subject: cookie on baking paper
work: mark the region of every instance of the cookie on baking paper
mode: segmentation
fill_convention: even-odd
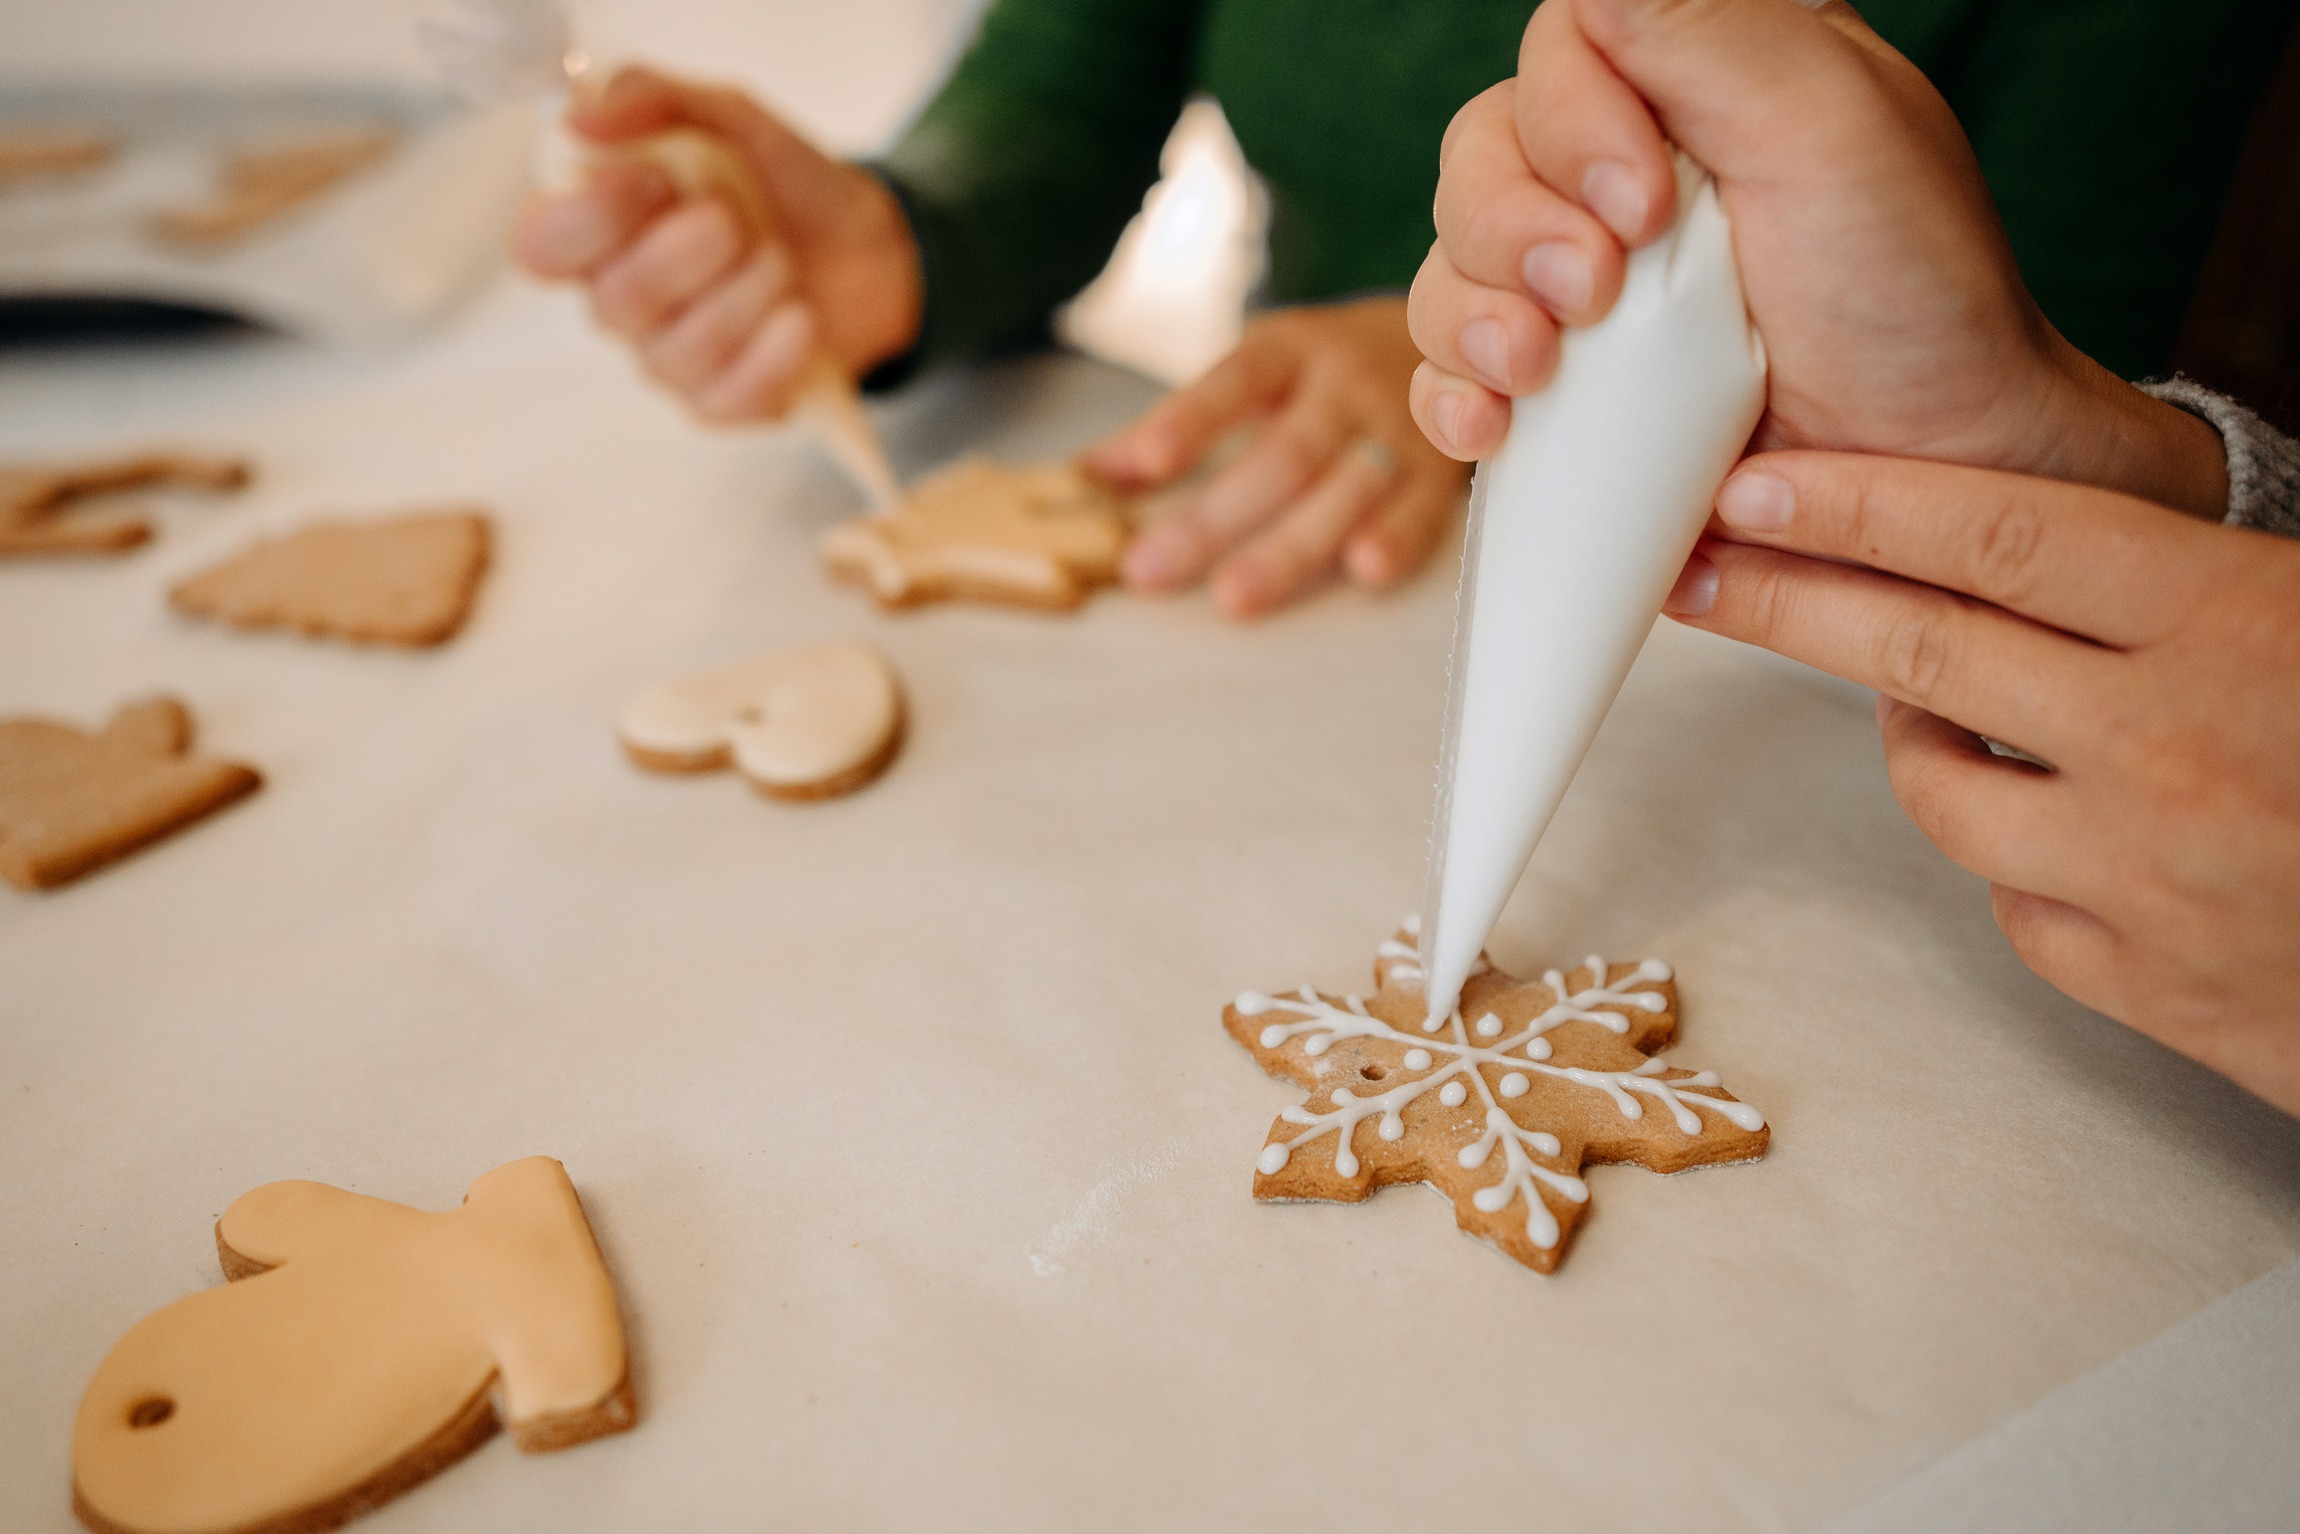
[[[490,524],[478,508],[446,508],[379,519],[315,522],[252,547],[227,562],[177,584],[169,596],[178,611],[244,628],[283,627],[311,635],[414,647],[437,645],[452,637],[467,619],[490,557]]]
[[[191,754],[193,720],[180,702],[162,697],[122,707],[95,736],[67,724],[32,718],[0,719],[0,876],[23,890],[59,886],[170,834],[256,790],[262,778],[249,766]]]
[[[121,552],[146,542],[151,536],[150,522],[137,514],[96,519],[66,516],[86,501],[137,489],[181,488],[218,492],[237,490],[248,484],[252,473],[246,460],[171,453],[151,453],[70,463],[0,465],[0,557]]]
[[[272,147],[234,151],[224,164],[215,190],[207,201],[154,214],[149,227],[161,241],[191,250],[219,247],[244,238],[331,189],[334,185],[384,159],[399,144],[400,132],[392,127],[364,126],[324,131]]]
[[[427,1212],[305,1180],[268,1184],[236,1199],[214,1228],[226,1282],[147,1315],[114,1344],[83,1395],[73,1432],[73,1501],[79,1519],[100,1534],[315,1534],[371,1510],[472,1452],[502,1425],[529,1454],[563,1449],[634,1426],[636,1411],[616,1294],[575,1190],[558,1161],[534,1156],[496,1168],[473,1183],[459,1209]]]
[[[1588,1207],[1589,1190],[1579,1174],[1588,1163],[1628,1162],[1662,1173],[1760,1159],[1770,1143],[1763,1115],[1723,1089],[1716,1074],[1672,1068],[1657,1053],[1675,1040],[1678,1003],[1672,971],[1657,960],[1615,965],[1593,956],[1572,971],[1548,970],[1539,981],[1522,981],[1480,961],[1451,1019],[1429,1028],[1411,922],[1377,952],[1375,995],[1330,997],[1305,985],[1289,995],[1242,994],[1224,1013],[1225,1028],[1269,1071],[1310,1091],[1304,1105],[1282,1111],[1257,1162],[1254,1197],[1267,1200],[1361,1201],[1390,1183],[1425,1182],[1452,1200],[1459,1227],[1540,1273],[1555,1271]]]
[[[97,168],[111,161],[116,147],[110,135],[80,127],[28,125],[0,131],[0,192],[18,183]]]
[[[863,587],[885,607],[898,608],[936,600],[959,599],[1061,610],[1077,608],[1095,588],[1115,581],[1128,534],[1127,503],[1068,465],[1014,466],[970,456],[917,483],[895,510],[853,519],[830,530],[820,547],[832,575]]]
[[[710,771],[732,765],[762,793],[781,799],[819,799],[849,793],[877,778],[898,752],[906,718],[901,690],[891,667],[873,647],[859,643],[824,643],[785,648],[658,685],[633,697],[618,723],[618,736],[630,758],[643,768],[672,772]]]

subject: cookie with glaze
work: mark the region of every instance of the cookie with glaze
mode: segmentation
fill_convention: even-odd
[[[81,1521],[99,1534],[317,1534],[371,1510],[470,1453],[503,1426],[526,1453],[552,1452],[633,1427],[637,1414],[615,1292],[575,1190],[558,1161],[534,1156],[502,1166],[473,1182],[460,1209],[430,1213],[305,1180],[269,1184],[235,1200],[215,1227],[225,1284],[190,1295],[142,1319],[108,1353],[83,1396],[73,1432],[73,1506]]]

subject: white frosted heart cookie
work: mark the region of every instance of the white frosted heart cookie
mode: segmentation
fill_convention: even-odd
[[[531,1156],[482,1175],[455,1211],[427,1212],[305,1180],[267,1184],[235,1200],[215,1226],[218,1254],[228,1282],[190,1295],[144,1317],[115,1343],[84,1393],[73,1431],[73,1509],[98,1534],[317,1534],[374,1508],[474,1450],[502,1424],[529,1454],[560,1449],[631,1427],[637,1419],[615,1291],[573,1186],[559,1161]]]
[[[1257,1161],[1253,1197],[1281,1201],[1362,1201],[1383,1185],[1422,1181],[1450,1199],[1459,1227],[1536,1271],[1552,1272],[1562,1260],[1591,1197],[1580,1172],[1587,1164],[1628,1162],[1662,1173],[1759,1159],[1769,1147],[1769,1130],[1761,1113],[1724,1090],[1716,1073],[1670,1067],[1658,1053],[1676,1039],[1677,999],[1673,973],[1660,960],[1609,964],[1599,956],[1526,982],[1479,962],[1451,1018],[1429,1027],[1413,922],[1378,948],[1374,996],[1329,996],[1306,985],[1287,995],[1243,994],[1225,1011],[1225,1027],[1266,1069],[1311,1093],[1303,1106],[1282,1111]]]
[[[859,643],[823,643],[780,649],[653,687],[633,698],[618,723],[618,737],[635,763],[655,771],[694,772],[733,766],[759,790],[772,797],[798,800],[830,797],[858,790],[881,773],[899,748],[905,718],[900,686],[890,666],[872,646]]]

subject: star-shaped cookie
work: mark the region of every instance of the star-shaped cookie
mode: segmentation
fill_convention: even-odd
[[[833,529],[822,539],[822,554],[833,575],[864,587],[885,607],[898,608],[941,599],[959,599],[1061,610],[1077,608],[1096,587],[1114,582],[1129,530],[1125,503],[1069,465],[1014,466],[970,456],[923,480],[890,512],[857,518]]]
[[[1305,1105],[1281,1113],[1257,1162],[1256,1199],[1356,1202],[1388,1184],[1425,1181],[1451,1200],[1459,1226],[1536,1271],[1551,1272],[1560,1264],[1590,1199],[1580,1172],[1589,1163],[1630,1162],[1663,1173],[1761,1158],[1770,1140],[1764,1117],[1723,1089],[1716,1074],[1672,1068],[1656,1053],[1674,1040],[1678,1018],[1673,974],[1657,960],[1615,965],[1593,956],[1576,968],[1526,982],[1485,965],[1469,979],[1453,1017],[1429,1027],[1410,924],[1377,951],[1375,995],[1331,997],[1305,986],[1284,997],[1247,992],[1225,1010],[1224,1026],[1269,1071],[1309,1090]]]
[[[141,516],[121,515],[98,519],[63,515],[89,500],[138,489],[175,487],[220,492],[239,489],[249,481],[251,471],[245,460],[155,453],[112,459],[54,464],[0,465],[0,557],[122,552],[151,538],[151,524]]]

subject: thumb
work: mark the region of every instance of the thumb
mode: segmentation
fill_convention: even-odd
[[[1878,110],[1878,65],[1896,64],[1913,72],[1842,0],[1823,0],[1809,7],[1796,0],[1573,0],[1574,12],[1594,48],[1652,105],[1665,133],[1719,175],[1763,175],[1768,161],[1816,144],[1819,136]]]
[[[1838,0],[1548,0],[1529,25],[1520,59],[1519,135],[1537,174],[1549,185],[1576,193],[1632,247],[1666,228],[1675,191],[1664,143],[1677,143],[1724,182],[1808,183],[1825,162],[1842,161],[1846,146],[1880,143],[1875,120],[1908,94],[1906,84],[1938,103],[1928,83]]]

